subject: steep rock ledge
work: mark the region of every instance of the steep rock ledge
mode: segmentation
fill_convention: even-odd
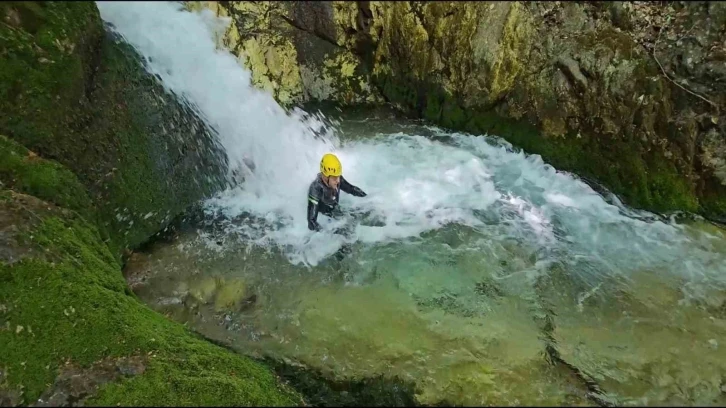
[[[88,190],[96,211],[83,213],[91,220],[98,221],[114,253],[138,246],[190,205],[224,185],[225,156],[212,134],[194,114],[194,108],[166,93],[156,79],[146,74],[133,50],[104,31],[96,6],[92,3],[8,2],[0,6],[0,41],[2,60],[0,73],[0,132],[44,158],[56,160],[74,173]],[[14,186],[16,182],[4,176],[1,180],[5,186]],[[41,198],[52,201],[56,198],[51,194]]]

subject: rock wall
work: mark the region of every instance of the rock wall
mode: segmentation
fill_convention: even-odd
[[[251,69],[259,87],[272,90],[280,102],[293,104],[324,99],[346,105],[384,100],[403,111],[453,129],[500,135],[530,153],[538,154],[561,170],[571,171],[604,184],[631,205],[655,211],[693,210],[726,221],[726,119],[723,115],[726,53],[726,8],[718,2],[664,2],[658,3],[590,2],[357,2],[254,2],[188,2],[190,9],[208,7],[218,14],[231,17],[233,23],[221,44],[231,49]]]
[[[129,289],[122,275],[120,259],[124,249],[137,247],[192,204],[224,185],[225,159],[210,131],[194,116],[193,107],[164,92],[155,79],[146,75],[135,54],[104,31],[97,7],[91,2],[5,2],[0,5],[0,351],[0,406],[135,405],[262,405],[289,406],[303,403],[297,393],[284,386],[268,367],[210,343],[143,305]]]
[[[372,85],[368,68],[353,51],[338,42],[338,31],[343,27],[337,27],[334,23],[336,12],[328,2],[227,2],[194,1],[185,3],[190,10],[211,9],[216,15],[230,18],[231,22],[223,38],[219,38],[219,44],[233,52],[245,66],[251,70],[254,85],[273,94],[280,104],[287,105],[309,101],[334,101],[344,105],[359,104],[374,104],[383,102],[381,95]]]

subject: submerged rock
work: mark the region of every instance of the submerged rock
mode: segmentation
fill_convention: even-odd
[[[219,278],[215,277],[205,277],[191,284],[190,283],[189,294],[193,299],[202,304],[209,304],[213,299],[218,287]]]
[[[401,378],[415,385],[417,403],[427,405],[446,403],[459,405],[514,404],[562,404],[574,401],[584,402],[585,391],[575,385],[544,360],[544,345],[539,339],[539,329],[517,299],[503,299],[484,317],[464,318],[438,310],[421,312],[407,295],[382,282],[364,287],[324,288],[294,294],[299,305],[292,309],[284,309],[289,317],[284,322],[267,320],[273,316],[260,316],[257,326],[272,329],[271,338],[260,340],[272,355],[281,354],[322,371],[332,378],[345,379],[369,378],[383,375],[387,378]]]
[[[552,338],[560,358],[580,371],[588,378],[596,383],[602,392],[601,399],[616,405],[691,405],[723,405],[726,400],[720,388],[726,374],[726,353],[709,340],[726,337],[726,320],[714,316],[694,302],[685,302],[680,281],[649,271],[642,271],[624,282],[610,281],[585,293],[576,291],[572,286],[559,284],[544,291],[554,314]]]
[[[353,285],[330,277],[336,273],[321,266],[311,269],[293,266],[282,256],[271,256],[263,249],[240,253],[229,247],[224,262],[208,258],[199,261],[198,266],[208,277],[177,273],[172,265],[179,256],[172,251],[190,250],[190,245],[169,244],[168,248],[152,254],[149,263],[159,265],[149,283],[157,291],[139,292],[141,298],[204,334],[246,353],[302,366],[317,373],[329,384],[369,384],[352,395],[325,395],[325,403],[336,401],[381,401],[404,397],[386,386],[402,382],[413,388],[416,404],[434,405],[439,404],[475,405],[490,404],[589,404],[586,387],[568,371],[548,363],[538,323],[531,317],[532,304],[525,298],[511,295],[487,275],[486,265],[474,251],[459,255],[462,271],[444,262],[413,261],[410,257],[421,253],[421,249],[396,249],[390,264],[380,265],[375,277]],[[159,297],[178,292],[179,282],[188,282],[189,292],[208,302],[207,307],[159,304]],[[252,313],[242,313],[250,297],[251,286],[263,297]],[[444,291],[458,296],[452,304],[422,304],[428,299],[436,299]],[[347,271],[356,279],[370,274],[351,265]],[[488,282],[493,293],[481,292],[477,282]],[[304,376],[289,380],[306,388],[308,379]],[[227,305],[222,314],[214,303]],[[180,241],[194,242],[194,234]],[[194,307],[195,316],[182,311]],[[377,396],[379,385],[384,395]]]
[[[238,278],[232,278],[228,279],[224,279],[220,284],[214,300],[214,307],[217,312],[228,311],[235,311],[240,308],[241,304],[247,297],[247,286],[243,280]]]

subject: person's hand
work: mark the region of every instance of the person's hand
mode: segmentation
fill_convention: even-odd
[[[354,196],[361,197],[365,197],[367,194],[362,190],[358,187],[354,187],[352,193]]]

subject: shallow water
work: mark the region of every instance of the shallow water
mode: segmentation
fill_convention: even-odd
[[[557,171],[536,156],[526,156],[498,138],[458,134],[393,117],[385,113],[344,115],[337,122],[299,111],[287,113],[268,95],[249,86],[249,75],[230,54],[215,49],[213,32],[225,23],[209,15],[184,12],[172,3],[101,3],[101,13],[147,60],[149,70],[159,75],[166,87],[193,103],[220,137],[230,159],[230,177],[240,184],[205,203],[206,221],[168,243],[160,242],[132,258],[125,272],[136,293],[151,306],[243,352],[304,364],[335,378],[398,377],[415,384],[419,403],[588,405],[593,404],[725,404],[726,233],[704,221],[685,217],[668,219],[627,208],[611,195],[603,196],[571,175]],[[342,160],[346,178],[369,193],[364,199],[343,195],[340,204],[353,215],[340,220],[320,219],[325,231],[313,234],[305,226],[305,191],[315,175],[320,155],[333,150]],[[331,233],[344,223],[354,227],[348,238]],[[352,252],[340,260],[335,254],[346,243]]]
[[[544,203],[506,207],[513,192],[501,188],[501,202],[472,213],[474,218],[434,227],[415,235],[376,240],[364,235],[352,244],[352,252],[341,260],[331,255],[313,266],[292,262],[284,247],[260,245],[235,225],[250,222],[243,217],[213,218],[169,243],[157,243],[148,253],[137,254],[126,269],[134,289],[145,302],[208,335],[256,356],[269,356],[313,367],[336,379],[359,379],[383,375],[405,379],[416,385],[419,403],[433,404],[443,401],[467,405],[496,404],[690,404],[724,405],[723,379],[725,374],[726,294],[715,277],[726,256],[726,233],[704,221],[681,223],[646,222],[624,216],[614,207],[609,223],[580,207],[563,207]],[[359,143],[383,144],[402,135],[366,136],[364,128],[342,120],[340,137],[354,134]],[[491,183],[499,186],[506,181],[508,167],[498,168],[482,154],[478,160],[492,171]],[[558,176],[585,192],[589,188],[566,176],[548,175],[557,181]],[[408,123],[407,130],[413,134],[433,131]],[[591,205],[607,206],[601,197],[593,194]],[[542,197],[549,192],[544,188],[528,197]],[[514,155],[524,161],[519,166],[526,171],[527,158]],[[379,130],[389,119],[374,123]],[[527,211],[540,217],[535,224]],[[579,229],[583,223],[598,229]],[[586,380],[598,385],[588,389]],[[400,128],[400,121],[388,125]]]

